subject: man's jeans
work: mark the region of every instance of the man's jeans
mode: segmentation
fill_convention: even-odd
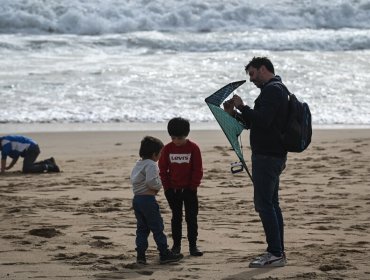
[[[166,253],[168,247],[167,243],[167,239],[164,233],[163,234],[164,228],[163,220],[161,216],[158,203],[153,195],[135,195],[133,199],[133,207],[135,212],[135,216],[137,220],[136,241],[136,249],[139,254],[144,254],[148,247],[148,236],[152,230],[154,240],[161,255]]]
[[[258,213],[262,222],[268,246],[266,250],[276,256],[280,256],[284,250],[284,229],[283,218],[279,203],[279,198],[278,194],[279,188],[279,177],[285,167],[286,158],[282,158],[260,155],[252,155],[252,173],[254,189],[254,199],[255,209]]]

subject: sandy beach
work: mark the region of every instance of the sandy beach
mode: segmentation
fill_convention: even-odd
[[[135,218],[131,205],[132,195],[129,174],[138,156],[139,143],[144,135],[158,136],[166,144],[170,139],[165,131],[41,132],[24,134],[39,142],[41,149],[40,159],[54,156],[62,171],[56,174],[25,175],[20,173],[21,161],[10,171],[0,178],[0,279],[162,279],[217,279],[230,280],[253,279],[370,279],[370,129],[318,129],[314,131],[313,141],[308,150],[301,154],[289,154],[287,166],[281,178],[281,204],[285,220],[285,240],[288,263],[284,268],[248,269],[249,260],[266,249],[262,226],[254,210],[252,186],[246,173],[231,174],[229,164],[237,160],[221,130],[194,130],[188,137],[198,143],[202,152],[204,168],[204,178],[199,190],[200,211],[199,216],[199,245],[205,253],[203,257],[189,257],[186,238],[183,243],[184,260],[178,264],[160,265],[154,239],[149,237],[148,266],[135,265]],[[158,196],[170,247],[170,211],[162,190]],[[243,132],[244,156],[250,167],[250,155],[248,133]],[[182,234],[186,237],[186,226]]]

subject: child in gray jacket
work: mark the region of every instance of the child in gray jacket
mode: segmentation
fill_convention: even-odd
[[[159,170],[157,164],[161,151],[163,147],[163,143],[158,139],[150,136],[145,136],[141,142],[139,154],[141,159],[137,161],[131,173],[131,181],[133,188],[134,195],[133,202],[133,207],[137,221],[136,240],[137,264],[146,264],[146,257],[145,253],[148,247],[148,237],[151,231],[160,253],[160,263],[163,264],[172,262],[176,262],[183,258],[183,254],[175,254],[168,249],[167,239],[164,233],[164,227],[163,220],[161,216],[159,206],[155,198],[162,185],[159,176]]]

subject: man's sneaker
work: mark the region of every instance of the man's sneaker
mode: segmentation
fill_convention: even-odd
[[[136,263],[139,264],[143,264],[143,265],[147,264],[146,260],[146,256],[141,254],[138,254],[137,256]]]
[[[173,246],[171,250],[172,252],[172,253],[176,254],[180,254],[181,252],[181,246]]]
[[[272,254],[268,252],[267,252],[262,255],[257,257],[253,260],[250,262],[249,267],[252,268],[275,267],[281,267],[285,266],[285,260],[283,256],[277,257]]]
[[[195,256],[202,256],[203,254],[203,252],[199,250],[200,249],[196,246],[193,246],[189,248],[190,255]]]
[[[183,255],[181,254],[174,254],[172,251],[168,250],[165,253],[160,255],[160,264],[166,264],[168,263],[177,262],[183,258]]]

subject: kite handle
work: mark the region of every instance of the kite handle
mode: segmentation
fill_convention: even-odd
[[[244,170],[242,169],[244,168],[242,163],[240,162],[233,162],[235,163],[231,163],[231,171],[233,174],[238,173]]]

